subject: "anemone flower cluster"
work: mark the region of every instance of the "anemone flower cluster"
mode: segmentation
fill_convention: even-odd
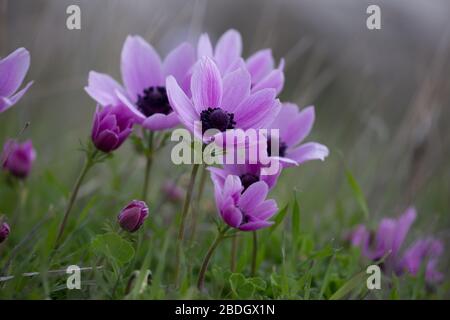
[[[363,255],[370,260],[375,261],[384,258],[383,267],[387,273],[395,273],[399,275],[406,272],[414,276],[418,275],[421,266],[425,263],[425,277],[428,282],[437,282],[443,279],[443,275],[436,269],[439,257],[443,251],[443,245],[441,241],[430,237],[418,240],[405,250],[402,255],[401,248],[405,240],[409,230],[417,215],[415,208],[409,207],[398,219],[386,218],[382,219],[376,232],[368,230],[364,225],[359,225],[350,233],[349,238],[352,245],[360,248]]]

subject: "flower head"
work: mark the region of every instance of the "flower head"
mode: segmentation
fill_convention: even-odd
[[[374,261],[386,256],[384,264],[386,270],[400,274],[405,271],[413,275],[417,274],[420,268],[421,264],[428,260],[426,266],[426,279],[429,281],[438,281],[442,278],[442,274],[435,270],[437,262],[437,258],[442,254],[443,248],[441,241],[430,238],[419,240],[409,247],[402,256],[400,250],[410,228],[416,217],[416,210],[411,206],[397,219],[386,218],[382,219],[378,228],[375,234],[368,230],[361,224],[350,234],[349,239],[352,245],[360,247],[363,255]]]
[[[187,43],[183,43],[168,54],[163,62],[153,47],[142,38],[138,36],[128,36],[123,46],[121,58],[121,70],[124,87],[107,75],[91,71],[89,75],[88,85],[85,89],[90,96],[103,106],[123,104],[131,110],[137,123],[150,130],[163,130],[177,126],[179,122],[168,100],[165,85],[165,80],[168,75],[175,77],[186,95],[190,96],[189,85],[191,68],[195,61],[195,53],[193,47]]]
[[[202,137],[206,130],[215,129],[222,133],[228,130],[237,128],[245,130],[250,128],[259,129],[268,123],[272,118],[276,116],[280,108],[280,104],[276,97],[276,90],[269,88],[254,92],[250,91],[251,82],[249,72],[244,68],[240,68],[222,77],[216,64],[210,57],[202,57],[194,67],[190,87],[192,94],[192,100],[188,97],[173,76],[167,77],[166,86],[169,100],[174,110],[181,122],[198,137]]]
[[[4,242],[6,240],[10,233],[10,229],[9,225],[5,222],[1,223],[0,224],[0,243]]]
[[[20,100],[32,84],[30,81],[24,88],[17,92],[23,81],[30,65],[30,54],[25,48],[19,48],[6,57],[0,60],[0,113],[8,109]]]
[[[173,202],[177,202],[183,200],[184,190],[173,181],[172,180],[168,180],[163,184],[162,188],[162,192],[166,195],[167,199]]]
[[[7,171],[16,177],[22,179],[26,178],[29,174],[32,168],[33,163],[36,158],[36,152],[32,144],[32,140],[25,141],[24,143],[20,143],[14,140],[10,139],[5,143],[1,157],[2,165],[3,169]]]
[[[245,190],[239,177],[234,175],[228,175],[223,185],[213,178],[216,204],[220,215],[226,224],[242,231],[253,231],[267,227],[274,223],[268,220],[278,211],[277,203],[272,199],[266,200],[269,189],[266,183],[262,181],[256,182],[251,185]]]
[[[138,230],[144,222],[148,215],[148,208],[145,202],[136,200],[132,200],[127,206],[123,208],[118,216],[118,221],[121,228],[127,231],[132,233]]]
[[[297,105],[290,103],[283,103],[278,115],[269,126],[269,129],[277,129],[279,133],[278,140],[278,152],[273,152],[271,139],[276,137],[268,137],[268,152],[269,156],[276,154],[278,158],[285,166],[289,166],[294,163],[299,164],[312,160],[323,160],[329,155],[329,151],[326,146],[316,142],[310,142],[301,144],[304,139],[308,136],[313,126],[315,118],[315,113],[313,105],[300,111]]]
[[[128,109],[120,105],[115,106],[109,106],[103,107],[97,106],[94,116],[93,125],[91,135],[92,140],[96,148],[106,153],[113,151],[120,147],[132,131],[133,122]]]
[[[284,61],[283,59],[275,69],[275,64],[271,49],[264,49],[256,52],[245,61],[242,57],[242,37],[238,31],[231,29],[223,34],[219,39],[215,47],[213,47],[207,34],[203,34],[199,39],[197,49],[198,59],[207,56],[215,60],[222,75],[225,75],[241,67],[245,67],[250,74],[251,80],[251,87],[252,91],[258,91],[262,89],[269,88],[275,89],[277,94],[282,90],[284,83]]]

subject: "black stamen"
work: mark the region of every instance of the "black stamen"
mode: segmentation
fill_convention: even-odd
[[[143,95],[138,95],[137,108],[147,117],[148,117],[154,114],[159,113],[167,115],[172,112],[172,109],[168,100],[168,99],[165,87],[150,87],[144,90]]]
[[[287,145],[283,142],[280,139],[278,147],[279,148],[278,155],[278,156],[283,157],[284,157],[287,149]],[[267,150],[268,156],[272,156],[272,140],[270,136],[269,136],[267,140]]]
[[[244,174],[240,176],[240,178],[241,182],[244,188],[243,192],[251,185],[259,181],[259,177],[255,175],[251,174]]]
[[[226,131],[228,129],[233,129],[236,123],[234,120],[234,114],[225,111],[220,108],[209,108],[202,111],[200,117],[202,124],[202,132],[204,133],[210,129],[216,129],[222,132]]]

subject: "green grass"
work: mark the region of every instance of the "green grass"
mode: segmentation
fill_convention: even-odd
[[[308,179],[301,185],[289,179],[289,172],[313,170],[320,176],[322,163],[307,164],[300,168],[287,171],[272,194],[278,201],[280,210],[272,227],[258,232],[257,273],[251,277],[252,233],[238,233],[237,267],[234,273],[230,272],[231,239],[225,239],[215,252],[206,275],[205,290],[200,293],[195,286],[202,259],[215,235],[217,218],[212,193],[212,184],[208,178],[198,214],[199,223],[194,238],[190,239],[190,223],[189,219],[182,263],[182,280],[179,288],[174,287],[175,241],[182,203],[167,202],[159,190],[162,181],[168,177],[175,179],[181,174],[181,183],[185,183],[190,167],[166,164],[170,146],[157,156],[150,186],[150,217],[137,234],[118,233],[116,217],[123,206],[140,195],[143,181],[141,157],[127,146],[113,157],[93,168],[82,187],[72,214],[61,246],[54,251],[54,245],[58,229],[68,197],[70,188],[54,168],[35,170],[29,180],[20,185],[3,174],[0,186],[0,210],[11,222],[15,218],[10,238],[0,246],[0,266],[2,275],[13,275],[14,279],[0,282],[0,299],[198,299],[400,299],[447,299],[450,285],[448,281],[436,286],[426,285],[422,276],[414,277],[404,276],[400,277],[382,276],[382,290],[370,291],[365,287],[367,262],[360,254],[358,250],[348,247],[342,237],[353,225],[371,220],[368,206],[356,177],[347,169],[342,168],[344,177],[338,184],[339,193],[324,202],[315,185],[307,188]],[[83,267],[103,266],[101,269],[82,271],[82,290],[67,290],[65,268],[73,264]],[[329,157],[330,166],[339,165],[334,157]],[[39,272],[36,276],[26,277],[22,273]],[[81,153],[74,151],[72,157],[81,159]],[[76,169],[68,169],[74,177]]]

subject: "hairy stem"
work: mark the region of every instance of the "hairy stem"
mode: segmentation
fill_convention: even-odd
[[[86,175],[90,169],[94,164],[94,159],[98,152],[96,149],[91,155],[86,158],[84,165],[78,177],[72,190],[71,195],[64,214],[64,217],[60,226],[57,238],[55,244],[56,249],[59,245],[62,237],[70,214],[73,207],[82,183]]]
[[[145,202],[147,199],[147,197],[149,190],[150,175],[153,161],[153,139],[154,135],[151,131],[148,138],[148,143],[146,153],[147,163],[146,161],[145,175],[143,188],[142,195],[142,200]]]
[[[211,258],[214,252],[217,247],[225,237],[228,227],[223,230],[219,232],[216,238],[208,250],[206,255],[203,261],[199,274],[197,284],[197,289],[202,290],[204,285],[204,281],[207,269]]]
[[[237,254],[238,240],[238,236],[236,235],[234,235],[232,239],[231,255],[230,268],[231,272],[236,272],[236,266]]]
[[[194,210],[192,214],[192,222],[191,227],[190,242],[192,243],[195,237],[197,226],[198,217],[200,212],[200,204],[204,189],[204,188],[206,181],[207,174],[206,166],[202,166],[201,174],[200,177],[200,181],[197,196],[195,202],[195,206]]]
[[[199,164],[193,164],[192,170],[184,202],[181,216],[181,220],[178,232],[177,240],[176,253],[175,277],[176,281],[176,284],[178,287],[179,281],[180,265],[181,255],[184,237],[185,230],[185,226],[187,215],[189,210],[196,178],[197,172],[198,172]]]

